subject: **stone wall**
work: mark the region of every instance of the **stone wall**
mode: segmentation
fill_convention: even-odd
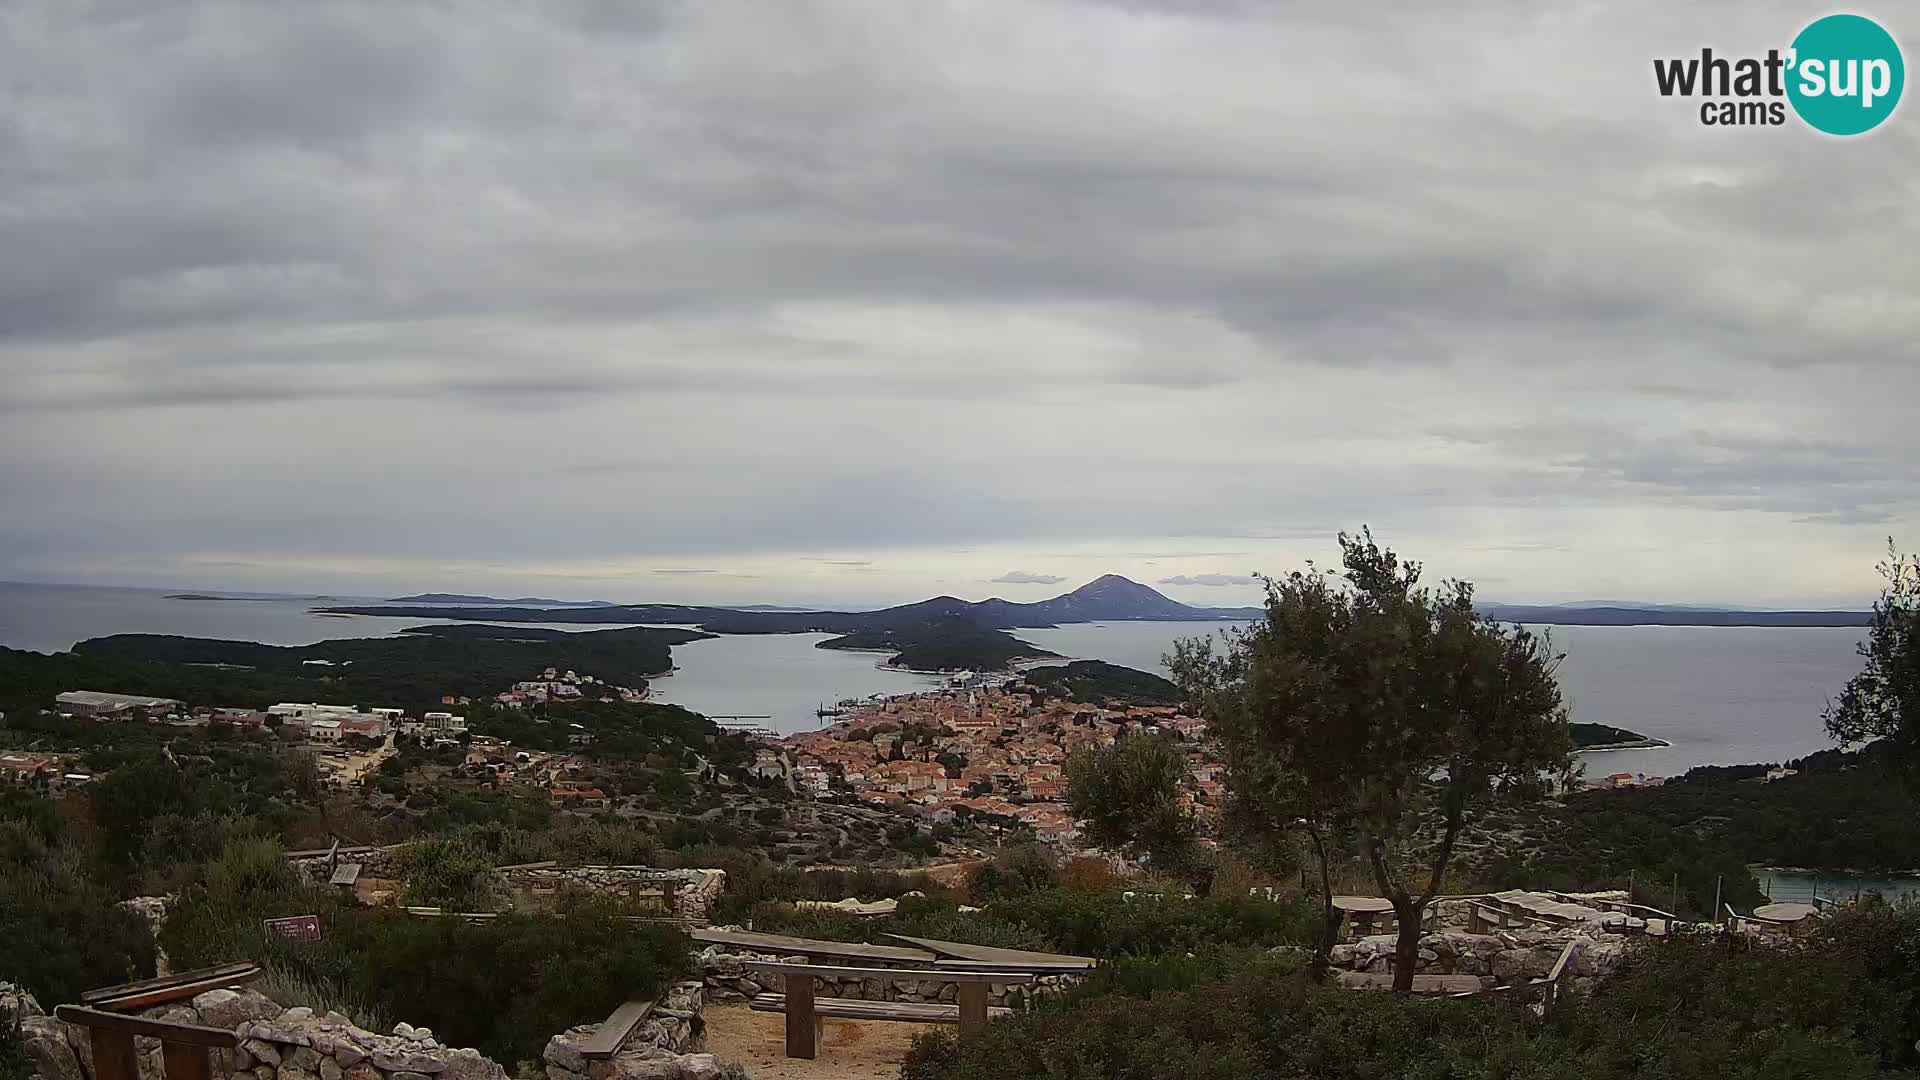
[[[606,895],[626,897],[670,883],[675,887],[674,915],[696,925],[705,925],[710,911],[725,886],[725,871],[717,869],[670,869],[639,866],[559,866],[545,863],[496,868],[493,882],[507,893],[529,895],[571,886]],[[333,863],[360,862],[362,879],[396,879],[404,877],[400,864],[404,844],[389,847],[342,849],[332,861],[325,853],[291,856],[289,866],[308,884],[324,885],[330,878]]]
[[[506,1080],[503,1068],[475,1050],[450,1048],[437,1043],[430,1030],[399,1023],[391,1034],[382,1035],[361,1028],[339,1013],[316,1014],[308,1008],[285,1009],[255,990],[212,990],[185,1001],[149,1008],[139,1015],[161,1021],[231,1029],[242,1040],[235,1049],[209,1051],[212,1076],[219,1080]],[[36,1074],[42,1080],[95,1080],[90,1031],[40,1014],[39,1006],[26,996],[22,1025]],[[136,1036],[140,1080],[160,1080],[164,1075],[159,1040]]]
[[[358,863],[362,866],[361,877],[383,879],[397,877],[400,853],[406,845],[394,845],[385,847],[342,847],[332,859],[325,853],[296,855],[289,858],[289,866],[308,884],[324,885],[328,883],[334,864]]]
[[[744,1001],[763,993],[785,993],[778,976],[752,972],[745,965],[750,962],[813,963],[806,956],[769,954],[713,945],[696,954],[696,963],[711,1001]],[[815,996],[877,1001],[940,1003],[957,1003],[958,983],[936,978],[842,978],[815,976]],[[1074,975],[1045,975],[1032,984],[989,985],[989,1004],[1021,1009],[1034,1000],[1061,993],[1079,979]],[[863,960],[847,966],[926,969],[926,963],[898,963]]]
[[[699,981],[676,983],[657,1003],[647,1019],[623,1042],[612,1059],[588,1060],[580,1054],[580,1045],[595,1033],[598,1024],[581,1025],[551,1037],[542,1054],[547,1080],[714,1080],[724,1074],[715,1057],[704,1052],[704,989]]]
[[[229,1029],[242,1039],[236,1049],[209,1051],[213,1080],[507,1080],[504,1068],[474,1050],[443,1047],[428,1028],[399,1023],[385,1036],[360,1028],[339,1013],[316,1014],[309,1008],[285,1009],[255,990],[213,990],[181,1002],[154,1007],[139,1014],[155,1020]],[[569,1029],[549,1040],[543,1055],[549,1080],[714,1080],[723,1072],[711,1055],[704,1054],[704,994],[699,981],[676,982],[610,1061],[587,1062],[578,1053],[578,1044],[595,1030],[598,1022]],[[0,1012],[18,1016],[35,1080],[95,1080],[89,1031],[46,1015],[32,996],[0,982]],[[160,1043],[155,1038],[136,1037],[141,1080],[164,1080]]]
[[[567,866],[533,865],[501,868],[495,871],[496,881],[505,888],[516,891],[556,890],[570,886],[612,896],[632,896],[670,883],[675,888],[674,915],[696,925],[705,925],[712,906],[725,886],[726,873],[717,869],[668,869],[639,866]]]
[[[1630,944],[1619,936],[1518,929],[1488,934],[1442,931],[1422,935],[1416,975],[1477,975],[1486,989],[1549,975],[1569,941],[1579,939],[1581,947],[1570,960],[1568,974],[1574,978],[1576,990],[1587,981],[1612,973],[1626,953]],[[1366,936],[1353,943],[1336,945],[1328,956],[1334,970],[1381,974],[1393,972],[1397,938],[1391,934]]]

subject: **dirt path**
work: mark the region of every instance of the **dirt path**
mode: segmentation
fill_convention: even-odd
[[[816,1059],[811,1061],[786,1058],[783,1014],[751,1011],[745,1004],[715,1004],[705,1009],[706,1049],[724,1061],[738,1062],[757,1080],[897,1080],[899,1069],[915,1036],[936,1026],[884,1021],[826,1020]]]

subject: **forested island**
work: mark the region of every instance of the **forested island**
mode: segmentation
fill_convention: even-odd
[[[1569,723],[1569,729],[1576,751],[1662,748],[1672,744],[1664,740],[1643,735],[1639,733],[1607,725],[1591,723]]]
[[[826,649],[885,652],[891,654],[885,663],[888,667],[925,672],[994,671],[1008,668],[1018,661],[1054,657],[1059,655],[1000,630],[985,629],[957,620],[907,628],[859,631],[820,642],[816,647]]]
[[[576,632],[520,627],[437,625],[412,628],[395,637],[336,639],[305,646],[277,646],[251,642],[141,634],[114,635],[80,642],[69,653],[45,654],[0,648],[0,712],[40,706],[62,691],[89,687],[246,707],[261,707],[283,701],[338,701],[409,708],[435,708],[443,695],[478,696],[493,694],[550,666],[593,674],[608,683],[640,689],[672,668],[671,646],[713,636],[698,631],[664,628],[629,628]]]

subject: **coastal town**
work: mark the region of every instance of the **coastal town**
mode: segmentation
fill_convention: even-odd
[[[1050,696],[1017,679],[994,686],[945,689],[879,699],[856,707],[848,718],[823,730],[791,735],[759,751],[754,768],[764,776],[790,772],[798,788],[820,798],[848,796],[872,805],[894,809],[936,826],[964,820],[1029,828],[1041,842],[1071,847],[1080,835],[1067,806],[1066,762],[1080,748],[1108,746],[1130,733],[1160,733],[1189,744],[1189,784],[1182,789],[1183,802],[1204,819],[1221,803],[1223,763],[1206,747],[1206,723],[1171,706],[1092,704]]]

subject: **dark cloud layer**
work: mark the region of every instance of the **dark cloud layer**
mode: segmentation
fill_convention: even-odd
[[[1205,0],[927,4],[462,0],[444,5],[18,1],[0,8],[0,533],[0,577],[332,588],[373,578],[407,588],[540,586],[633,598],[905,598],[996,581],[1025,598],[1112,569],[1214,602],[1258,593],[1214,560],[1283,571],[1365,520],[1442,571],[1480,577],[1523,600],[1598,595],[1812,601],[1860,596],[1884,533],[1917,534],[1911,411],[1920,362],[1920,135],[1909,104],[1882,132],[1842,143],[1797,128],[1712,131],[1651,89],[1652,56],[1779,46],[1817,12],[1785,3],[1542,7],[1501,0],[1383,12]]]

